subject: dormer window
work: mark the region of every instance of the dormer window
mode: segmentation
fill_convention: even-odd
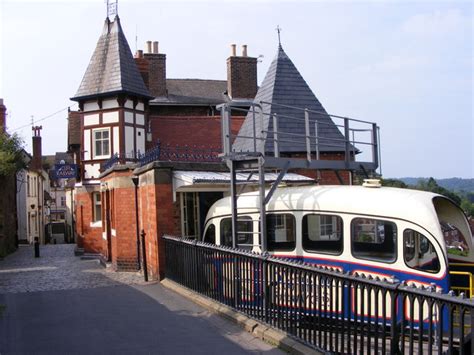
[[[93,130],[93,148],[94,146],[93,157],[94,159],[109,158],[110,156],[110,131],[109,127],[104,129],[97,129]]]

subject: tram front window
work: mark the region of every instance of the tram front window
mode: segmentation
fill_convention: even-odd
[[[437,273],[440,269],[440,264],[438,256],[432,243],[423,235],[411,229],[406,229],[403,234],[404,246],[404,260],[407,266],[413,269],[424,271],[432,273]]]

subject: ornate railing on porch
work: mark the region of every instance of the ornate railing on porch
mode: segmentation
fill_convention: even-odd
[[[118,164],[130,163],[137,162],[141,156],[139,152],[138,151],[136,157],[134,153],[126,155],[121,155],[117,153],[113,155],[110,159],[105,162],[101,164],[101,171],[104,171],[109,169],[115,165]]]
[[[204,146],[190,146],[186,145],[182,146],[178,145],[173,146],[168,144],[164,145],[158,141],[156,146],[145,153],[140,159],[140,166],[142,166],[155,161],[189,162],[221,162],[219,155],[221,151],[220,147]]]

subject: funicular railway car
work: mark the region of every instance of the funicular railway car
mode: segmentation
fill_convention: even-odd
[[[268,253],[273,256],[332,268],[349,274],[383,279],[395,282],[403,281],[409,285],[433,287],[439,292],[446,293],[452,290],[463,291],[470,297],[474,296],[472,282],[474,267],[473,238],[466,218],[462,210],[446,197],[437,194],[415,190],[381,187],[352,186],[306,186],[277,188],[266,207],[266,233]],[[241,194],[237,202],[238,222],[237,247],[261,253],[259,202],[258,191]],[[232,247],[231,201],[229,196],[216,202],[207,213],[203,242]],[[382,307],[374,315],[375,299],[366,293],[355,297],[356,302],[372,302],[372,317],[381,317]],[[334,299],[325,301],[325,310],[338,309]],[[414,311],[416,323],[419,315],[426,321],[428,311]],[[279,288],[291,285],[291,279],[286,281],[274,286]],[[347,291],[333,289],[326,292],[333,294]],[[436,318],[436,310],[429,315]],[[450,327],[445,321],[442,328]],[[348,317],[358,316],[351,312]],[[300,292],[305,289],[299,286]]]

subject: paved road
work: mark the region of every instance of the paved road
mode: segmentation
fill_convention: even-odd
[[[0,354],[195,354],[241,354],[256,353],[283,354],[280,350],[262,342],[244,331],[238,326],[211,313],[156,283],[146,285],[138,273],[116,273],[101,267],[96,260],[84,260],[73,256],[73,245],[52,245],[41,248],[41,258],[34,259],[32,247],[22,247],[15,253],[0,261]]]

